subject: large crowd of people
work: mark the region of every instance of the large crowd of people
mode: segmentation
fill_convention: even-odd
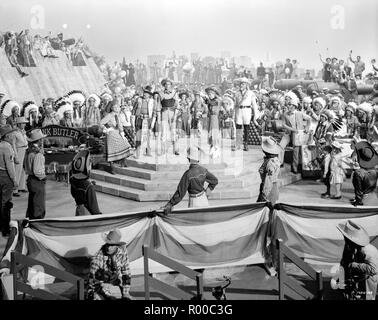
[[[17,97],[8,97],[0,92],[0,180],[1,202],[0,225],[3,236],[8,236],[13,197],[19,197],[23,193],[29,193],[26,217],[33,219],[45,218],[45,190],[46,172],[43,153],[45,147],[65,148],[68,142],[58,138],[46,137],[40,129],[53,125],[78,129],[105,141],[104,155],[110,164],[110,172],[114,173],[114,166],[125,166],[127,157],[180,155],[179,140],[189,138],[206,139],[211,157],[217,157],[223,148],[222,139],[231,139],[231,152],[247,152],[251,143],[261,145],[265,157],[259,171],[262,181],[258,201],[275,203],[278,198],[278,177],[288,146],[292,147],[291,171],[295,174],[301,171],[301,151],[304,146],[311,146],[314,151],[313,163],[307,166],[319,166],[326,189],[321,198],[341,199],[347,166],[354,169],[352,180],[356,196],[350,202],[355,206],[363,205],[364,196],[376,188],[378,156],[375,146],[378,141],[378,82],[374,82],[377,70],[372,60],[373,74],[367,73],[360,57],[350,59],[354,64],[354,70],[336,59],[324,61],[323,81],[339,83],[341,90],[298,86],[284,91],[273,88],[274,81],[280,79],[298,79],[298,61],[289,59],[268,69],[261,63],[255,71],[221,60],[214,64],[199,60],[192,63],[183,60],[177,64],[174,60],[148,76],[146,65],[138,62],[135,66],[124,61],[102,69],[109,80],[108,87],[101,92],[86,93],[75,89],[60,97],[47,97],[41,101],[17,101]],[[198,165],[198,150],[190,147],[187,156],[190,161],[190,168],[183,177],[174,196],[163,208],[167,215],[188,191],[192,198],[188,206],[201,206],[207,202],[207,195],[218,183],[217,178]],[[77,205],[76,214],[101,214],[94,188],[89,179],[89,152],[82,149],[72,162],[71,193]],[[55,57],[54,50],[68,50],[61,34],[56,40],[30,37],[26,30],[22,35],[10,34],[4,38],[6,51],[10,62],[21,48],[22,66],[33,67],[33,50],[38,49],[44,57]],[[92,262],[92,295],[98,298],[105,290],[96,288],[96,283],[104,276],[96,274],[108,256],[117,252],[116,263],[125,264],[126,254],[118,247],[122,244],[118,232],[108,233],[107,243],[98,253]],[[113,283],[122,284],[121,292],[117,289],[116,296],[129,298],[130,277],[129,270],[124,269]],[[374,84],[372,92],[364,96],[358,95],[357,81]],[[354,146],[352,156],[344,157],[339,139],[346,139]],[[190,179],[198,173],[202,172],[206,179]],[[210,182],[210,187],[203,191],[204,180]],[[311,76],[307,71],[305,79]],[[331,194],[332,185],[335,193]]]

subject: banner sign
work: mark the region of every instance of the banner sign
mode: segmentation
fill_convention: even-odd
[[[49,137],[57,137],[68,138],[79,143],[79,139],[83,134],[83,132],[74,128],[55,125],[51,125],[41,128],[41,129],[43,133],[44,134]]]

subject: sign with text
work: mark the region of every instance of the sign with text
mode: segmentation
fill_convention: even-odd
[[[72,140],[77,143],[81,143],[79,141],[80,137],[84,134],[81,131],[74,128],[55,125],[51,125],[41,128],[41,129],[43,133],[44,134],[49,137],[59,137],[72,139]]]

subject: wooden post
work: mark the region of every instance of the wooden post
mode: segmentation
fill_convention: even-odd
[[[204,275],[200,274],[196,276],[197,290],[197,298],[198,300],[202,300],[203,292],[203,276]]]
[[[282,246],[283,244],[282,239],[277,239],[276,242],[276,244],[278,252],[278,270],[279,290],[279,300],[284,300],[284,272],[283,261],[284,259],[282,250]]]
[[[145,300],[149,300],[150,299],[149,284],[149,270],[148,259],[148,255],[149,247],[145,245],[144,244],[142,248],[142,252],[144,259],[144,282],[145,296]]]
[[[13,296],[14,300],[18,300],[17,289],[17,267],[16,258],[16,254],[13,250],[11,253],[11,273],[13,277]]]
[[[318,300],[322,300],[323,298],[323,280],[322,273],[321,271],[317,271],[316,273],[317,291],[317,298]]]
[[[77,280],[77,291],[78,289],[77,296],[77,300],[84,300],[84,282],[81,278],[80,280]]]

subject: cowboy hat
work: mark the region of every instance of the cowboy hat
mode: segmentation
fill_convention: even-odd
[[[150,94],[152,96],[153,96],[152,87],[148,85],[143,88],[143,92]]]
[[[205,91],[208,95],[209,91],[213,91],[215,94],[219,96],[220,95],[218,89],[213,85],[214,86],[207,87],[205,90]]]
[[[281,148],[280,147],[277,143],[275,139],[271,137],[267,137],[263,136],[262,138],[262,142],[261,146],[263,151],[270,154],[274,154],[275,155],[280,153],[281,152]]]
[[[200,161],[200,151],[201,151],[199,147],[195,146],[189,146],[187,150],[187,158],[194,161]]]
[[[12,126],[7,124],[8,125],[4,125],[0,127],[0,137],[3,137],[8,134],[17,130],[16,128],[12,128]]]
[[[24,124],[29,122],[24,118],[26,117],[21,116],[23,117],[18,117],[16,121],[16,124]]]
[[[337,227],[337,228],[343,235],[343,236],[347,238],[354,243],[362,247],[366,246],[370,243],[370,239],[368,234],[364,228],[356,223],[350,220],[348,220],[345,225],[340,223]]]
[[[182,98],[182,96],[185,95],[188,97],[189,97],[189,95],[188,91],[182,90],[184,91],[181,91],[178,95],[181,100]]]
[[[161,83],[162,86],[165,86],[167,82],[171,82],[169,83],[173,84],[173,81],[167,78],[166,78],[162,80]]]
[[[359,164],[361,168],[367,169],[371,169],[378,165],[378,153],[370,143],[366,141],[361,141],[355,144],[355,148]]]
[[[119,229],[114,229],[107,233],[103,233],[102,236],[102,237],[106,244],[113,245],[121,246],[127,244],[124,242],[120,241],[122,237],[122,235]]]
[[[85,179],[89,177],[91,168],[91,163],[90,154],[89,150],[85,149],[82,149],[77,153],[72,162],[71,166],[72,172],[72,176],[77,179]]]
[[[44,138],[47,137],[47,136],[42,133],[41,129],[35,129],[31,131],[29,137],[27,137],[28,142],[35,142]]]

